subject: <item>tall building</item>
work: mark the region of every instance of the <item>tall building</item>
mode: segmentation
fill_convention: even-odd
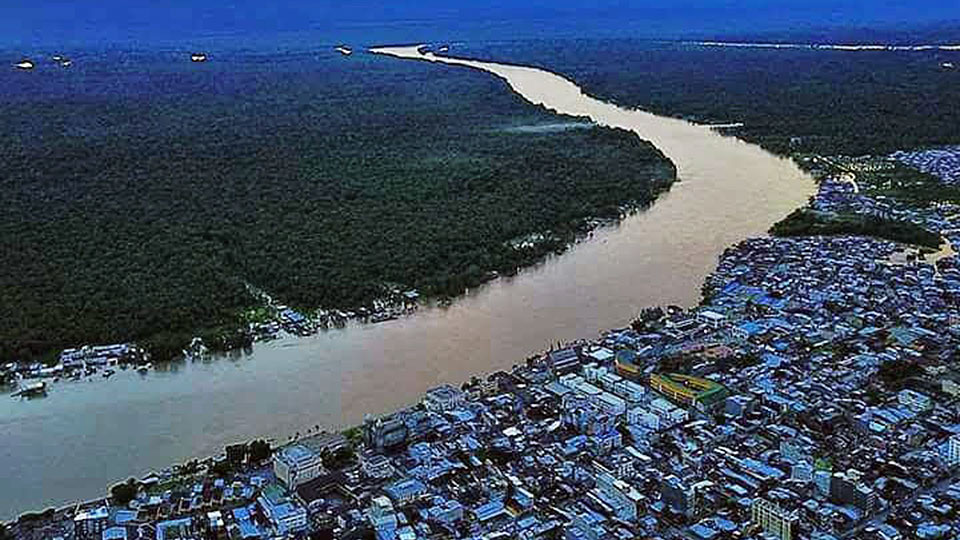
[[[292,445],[284,448],[273,455],[273,469],[276,476],[287,488],[292,490],[301,485],[325,474],[321,456],[317,453],[301,445]]]
[[[392,477],[395,471],[390,459],[383,455],[368,452],[361,454],[360,458],[361,470],[369,477],[379,479],[386,479]]]
[[[816,489],[816,493],[819,498],[825,498],[829,497],[831,493],[832,475],[831,471],[821,470],[816,470],[813,474],[813,478]]]
[[[780,540],[792,540],[794,530],[797,526],[798,522],[797,514],[793,512],[788,512],[776,504],[761,498],[755,498],[751,507],[751,524],[767,533],[773,534]]]
[[[598,408],[589,397],[571,393],[564,396],[563,401],[563,424],[587,435],[596,435],[608,433],[616,427],[616,419]]]
[[[383,538],[392,538],[394,532],[398,526],[398,519],[393,505],[389,498],[384,496],[380,496],[372,499],[368,514],[369,521],[376,532],[378,537]]]
[[[379,451],[396,447],[404,444],[407,440],[409,435],[409,431],[402,412],[398,412],[384,418],[375,418],[371,416],[367,416],[364,421],[363,431],[365,444],[369,448]]]
[[[791,471],[791,478],[798,481],[809,482],[813,480],[814,469],[808,462],[802,461],[792,466]]]
[[[669,475],[661,481],[661,497],[664,503],[673,511],[691,518],[695,517],[698,512],[697,494],[695,487],[684,482],[674,475]]]
[[[257,500],[265,516],[270,522],[278,534],[285,535],[304,530],[307,526],[307,511],[288,496],[277,485],[270,485],[264,489]]]
[[[548,361],[554,373],[558,375],[572,372],[577,370],[580,366],[579,356],[576,350],[572,348],[567,348],[550,352],[548,355]]]
[[[859,473],[855,471],[849,471],[846,473],[834,473],[831,479],[830,490],[830,498],[835,502],[841,504],[851,504],[862,510],[867,516],[876,510],[877,496],[874,490],[865,484],[861,482]]]
[[[956,466],[960,465],[960,435],[954,435],[948,439],[947,446],[947,463],[951,466]]]
[[[599,468],[596,477],[596,496],[610,507],[617,518],[630,521],[637,518],[637,506],[641,498],[639,492],[627,483],[613,476],[610,472]]]
[[[80,512],[74,517],[74,533],[76,538],[81,540],[92,539],[100,540],[102,533],[107,528],[109,516],[109,511],[107,507],[102,507]]]

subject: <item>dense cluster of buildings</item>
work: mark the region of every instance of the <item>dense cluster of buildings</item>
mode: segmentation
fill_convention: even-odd
[[[351,439],[327,433],[275,450],[270,465],[219,478],[210,473],[176,487],[143,487],[135,500],[124,508],[90,506],[70,513],[72,540],[323,537],[398,540],[453,538],[494,540],[498,538],[588,540],[641,538],[823,540],[960,538],[960,271],[953,256],[927,258],[888,241],[860,237],[751,239],[729,249],[704,287],[704,302],[695,309],[649,309],[631,327],[606,332],[598,339],[553,350],[504,372],[429,390],[417,405],[379,418],[369,417]],[[960,207],[907,208],[845,182],[826,179],[811,206],[820,212],[875,213],[920,224],[954,241]]]
[[[910,152],[896,152],[892,157],[905,164],[925,172],[936,176],[946,183],[953,185],[960,185],[960,145],[951,147],[939,148]]]
[[[146,367],[149,362],[149,354],[141,347],[132,343],[122,343],[107,345],[89,346],[67,349],[61,352],[54,363],[10,363],[0,366],[0,384],[6,382],[25,387],[33,381],[42,381],[77,380],[99,374],[108,377],[114,373],[116,368],[126,368],[132,366]]]

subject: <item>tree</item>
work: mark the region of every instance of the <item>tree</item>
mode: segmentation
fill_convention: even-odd
[[[127,482],[114,485],[110,491],[112,500],[115,505],[122,506],[126,506],[138,496],[139,486],[136,480],[130,477]]]
[[[225,450],[226,456],[226,460],[230,463],[235,466],[241,465],[247,457],[248,453],[248,444],[236,444],[227,446]]]
[[[322,455],[323,463],[326,468],[332,470],[342,469],[343,468],[355,460],[355,453],[352,447],[344,447],[332,452],[325,450]]]
[[[216,462],[211,469],[211,473],[221,478],[225,478],[234,472],[235,468],[235,464],[227,460]]]
[[[263,440],[258,439],[249,444],[249,460],[253,463],[260,463],[271,457],[272,454],[272,450],[269,443]]]

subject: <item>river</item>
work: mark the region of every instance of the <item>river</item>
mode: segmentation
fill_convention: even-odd
[[[446,308],[425,308],[412,317],[375,325],[353,326],[303,339],[286,339],[256,346],[252,354],[203,362],[176,364],[150,373],[120,372],[111,379],[56,385],[49,398],[27,401],[0,399],[0,518],[10,518],[19,512],[101,495],[109,483],[195,457],[216,453],[229,443],[264,435],[281,441],[311,426],[342,427],[359,422],[365,413],[382,413],[416,401],[423,390],[442,382],[455,382],[512,365],[560,340],[595,337],[600,330],[626,325],[644,306],[672,304],[692,306],[698,302],[700,286],[725,248],[745,238],[765,234],[770,225],[804,203],[814,190],[813,180],[792,163],[734,138],[721,136],[709,128],[612,105],[583,94],[572,81],[540,69],[420,55],[414,47],[375,50],[400,59],[429,60],[483,70],[505,79],[511,89],[529,101],[566,114],[587,117],[596,123],[627,129],[652,142],[678,166],[679,181],[648,210],[627,218],[620,226],[599,230],[592,238],[510,279],[500,279],[473,291]]]

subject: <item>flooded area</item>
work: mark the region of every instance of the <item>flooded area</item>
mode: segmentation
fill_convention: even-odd
[[[257,345],[251,354],[171,366],[145,374],[125,370],[109,380],[57,384],[46,399],[23,400],[3,397],[0,406],[0,518],[10,518],[18,512],[103,495],[108,484],[192,457],[218,453],[226,444],[264,435],[280,441],[314,426],[336,428],[358,423],[365,413],[383,413],[414,402],[429,387],[505,368],[560,341],[595,337],[600,330],[626,325],[644,306],[671,304],[690,306],[698,303],[701,284],[725,248],[748,237],[763,235],[771,225],[805,202],[814,191],[814,181],[788,160],[705,127],[613,105],[583,94],[573,81],[540,69],[422,55],[414,48],[376,49],[388,61],[432,61],[450,64],[439,69],[480,69],[505,80],[504,93],[512,90],[530,102],[598,124],[630,130],[657,146],[678,168],[679,181],[649,209],[626,218],[620,226],[602,229],[564,254],[468,293],[448,307],[424,308],[414,316],[376,325],[352,326],[303,339],[290,338]]]

